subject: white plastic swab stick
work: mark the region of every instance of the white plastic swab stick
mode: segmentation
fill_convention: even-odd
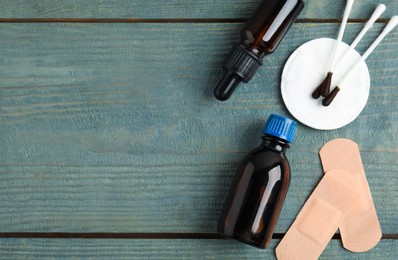
[[[324,106],[328,106],[333,100],[337,94],[340,90],[342,84],[349,74],[367,58],[377,46],[389,32],[395,28],[398,24],[398,17],[397,15],[392,17],[382,32],[356,63],[346,72],[340,81],[337,85],[323,101],[322,103]]]
[[[361,57],[344,75],[342,79],[340,81],[340,85],[341,87],[341,83],[345,80],[348,75],[352,71],[362,62],[366,60],[366,59],[378,45],[390,31],[394,29],[398,24],[398,16],[393,16],[382,32],[376,39],[372,44]]]
[[[348,49],[346,49],[342,55],[337,60],[337,64],[336,62],[335,67],[339,67],[338,66],[346,54],[355,48],[362,39],[369,29],[372,28],[374,23],[381,15],[386,9],[386,6],[383,4],[379,4],[376,8],[372,15],[364,27],[355,39],[351,44]]]
[[[319,84],[317,88],[313,91],[312,96],[314,99],[318,99],[321,96],[325,97],[329,94],[330,90],[331,81],[332,79],[337,50],[338,49],[338,45],[341,43],[349,15],[351,11],[354,0],[347,0],[345,9],[341,26],[340,27],[338,36],[332,47],[331,57],[330,55],[328,67],[329,69],[326,76],[323,81]]]
[[[331,60],[329,66],[330,69],[329,70],[331,73],[334,69],[334,68],[336,57],[337,48],[339,44],[342,40],[344,33],[345,29],[348,19],[350,13],[354,2],[354,0],[347,0],[342,22],[337,39],[337,40],[334,45],[333,48],[331,56]]]

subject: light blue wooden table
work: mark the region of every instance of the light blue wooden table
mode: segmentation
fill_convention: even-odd
[[[110,1],[0,0],[0,259],[55,259],[67,257],[77,259],[274,259],[274,249],[323,174],[317,152],[325,142],[338,137],[350,138],[359,143],[369,183],[383,232],[383,239],[372,251],[359,254],[346,251],[342,246],[338,235],[330,242],[320,259],[395,259],[398,254],[398,31],[393,31],[367,61],[371,77],[371,90],[367,106],[353,123],[335,131],[317,131],[300,124],[295,142],[288,152],[292,169],[292,182],[270,248],[264,251],[227,239],[220,238],[216,233],[217,220],[237,164],[246,153],[257,145],[264,120],[272,113],[290,116],[282,102],[280,91],[280,75],[284,64],[291,53],[304,42],[320,37],[334,37],[337,33],[345,1],[305,1],[306,7],[275,53],[265,59],[263,68],[249,84],[240,87],[228,102],[217,102],[211,93],[222,71],[220,65],[236,40],[242,24],[253,12],[260,0],[180,0]],[[343,40],[351,42],[378,2],[370,0],[357,0]],[[390,17],[398,12],[398,0],[393,0],[385,3],[389,8],[357,49],[362,53],[375,38]]]

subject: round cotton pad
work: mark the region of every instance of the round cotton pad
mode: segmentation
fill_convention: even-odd
[[[330,53],[336,40],[327,38],[320,38],[308,42],[299,47],[288,59],[283,70],[281,82],[281,89],[282,97],[288,110],[297,120],[306,125],[313,128],[323,130],[330,130],[342,127],[350,123],[358,116],[365,106],[369,95],[370,81],[369,71],[365,62],[361,62],[354,70],[350,72],[339,87],[341,89],[332,103],[326,107],[322,105],[323,96],[318,99],[312,98],[311,94],[326,76],[329,68]],[[336,64],[332,79],[331,90],[338,84],[345,74],[361,57],[359,53],[354,50],[347,51],[341,61],[340,56],[350,47],[346,44],[341,42],[338,46]]]

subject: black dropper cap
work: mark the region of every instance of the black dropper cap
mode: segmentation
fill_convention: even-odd
[[[242,45],[236,45],[232,50],[228,57],[223,64],[223,68],[226,70],[222,78],[216,87],[214,91],[214,95],[218,100],[223,101],[227,100],[232,94],[235,89],[239,84],[241,82],[247,83],[254,75],[262,65],[262,60],[255,54],[248,50]]]

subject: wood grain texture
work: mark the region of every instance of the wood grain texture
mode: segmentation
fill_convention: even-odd
[[[120,19],[209,19],[246,19],[253,13],[260,1],[261,0],[221,0],[217,1],[201,0],[194,1],[190,0],[179,1],[171,0],[146,0],[146,2],[125,0],[116,0],[112,1],[102,0],[69,1],[55,0],[38,0],[34,1],[26,0],[16,0],[10,1],[4,0],[0,0],[1,7],[0,12],[0,18],[84,18],[107,19],[111,18]],[[302,19],[341,19],[344,8],[345,1],[339,1],[321,0],[313,1],[303,0],[306,6],[299,18]],[[356,1],[350,18],[357,19],[367,19],[378,2],[371,0]],[[383,17],[388,18],[395,14],[398,9],[398,0],[393,0],[385,3],[389,7]]]
[[[83,259],[185,259],[276,259],[274,251],[279,241],[274,239],[266,250],[262,250],[254,248],[232,240],[222,239],[224,240],[167,240],[82,240],[50,239],[0,239],[0,252],[3,259],[62,259],[66,258]],[[319,260],[336,259],[394,259],[398,253],[398,240],[382,240],[375,248],[368,252],[362,253],[353,253],[343,249],[341,245],[340,241],[332,240],[320,257]]]
[[[221,73],[221,63],[235,40],[241,24],[139,24],[0,24],[0,31],[0,172],[0,231],[8,232],[214,232],[218,216],[238,162],[247,152],[258,144],[262,125],[270,113],[288,115],[280,96],[279,83],[281,70],[288,57],[299,45],[314,38],[334,35],[338,29],[338,24],[295,24],[276,52],[265,59],[263,68],[248,85],[240,86],[229,102],[217,102],[212,95],[213,88]],[[398,161],[397,138],[398,106],[397,102],[398,74],[397,30],[393,32],[368,60],[372,86],[368,104],[358,119],[344,128],[333,131],[317,131],[300,125],[296,140],[288,153],[292,168],[292,182],[276,232],[285,232],[322,175],[317,151],[324,143],[336,137],[350,138],[359,143],[369,182],[384,234],[397,234]],[[363,51],[383,27],[379,23],[358,49]],[[361,25],[350,25],[347,29],[347,42],[360,30]]]

